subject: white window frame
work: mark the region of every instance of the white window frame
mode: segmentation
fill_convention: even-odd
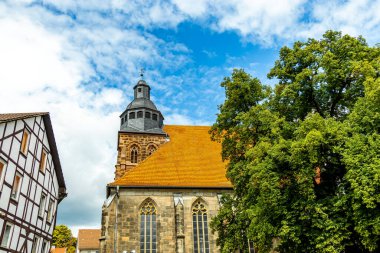
[[[40,238],[37,236],[35,236],[33,240],[31,253],[37,253],[38,246],[39,240]]]
[[[55,201],[54,200],[50,198],[49,201],[48,207],[47,222],[49,222],[49,224],[52,220],[54,208]]]
[[[11,240],[11,236],[13,232],[14,224],[10,223],[11,222],[6,222],[5,226],[4,227],[4,231],[5,229],[4,234],[6,230],[9,225],[10,228],[7,240],[5,243],[4,239],[4,235],[1,242],[1,247],[9,248]]]
[[[48,242],[45,240],[42,241],[41,249],[41,253],[45,253],[47,248]]]
[[[22,175],[17,172],[16,171],[15,177],[13,181],[11,193],[11,197],[13,200],[17,200],[20,194],[21,187],[22,183]],[[13,190],[15,182],[17,175],[20,178],[19,183],[17,187],[17,188],[15,196],[13,196]]]
[[[41,196],[39,206],[38,215],[39,217],[43,217],[45,209],[46,202],[47,196],[46,194],[42,193]]]
[[[2,164],[2,167],[0,173],[0,185],[3,185],[3,181],[5,176],[5,172],[7,165],[7,164],[4,160],[0,158],[0,164]],[[0,193],[2,189],[3,188],[0,188]]]

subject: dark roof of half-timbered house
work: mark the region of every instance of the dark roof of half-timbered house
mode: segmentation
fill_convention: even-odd
[[[42,116],[50,113],[46,112],[32,112],[30,113],[12,113],[0,114],[0,123],[2,123],[12,121],[29,118],[32,117]]]
[[[24,119],[41,116],[43,119],[47,135],[53,161],[56,172],[59,185],[59,195],[60,199],[63,198],[67,195],[66,191],[66,187],[61,166],[55,139],[51,121],[50,116],[48,112],[33,112],[29,113],[12,113],[0,114],[0,123],[2,123],[19,120]]]

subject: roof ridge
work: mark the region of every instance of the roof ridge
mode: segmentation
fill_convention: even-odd
[[[31,117],[41,116],[46,115],[50,115],[49,112],[31,112],[27,113],[4,113],[0,114],[0,123],[2,123],[15,120],[28,118]]]

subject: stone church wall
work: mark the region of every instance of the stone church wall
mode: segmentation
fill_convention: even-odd
[[[149,155],[148,149],[153,146],[156,150],[158,147],[166,142],[166,136],[157,134],[140,134],[123,132],[119,132],[118,141],[118,152],[117,163],[115,167],[115,179],[121,178],[124,174],[135,166],[142,161],[146,159]],[[135,144],[138,148],[139,154],[137,163],[131,163],[131,147]]]
[[[114,245],[116,241],[116,252],[131,251],[140,252],[140,225],[140,207],[149,197],[156,206],[157,214],[157,252],[174,253],[189,253],[193,252],[193,233],[192,210],[193,204],[199,199],[206,205],[208,220],[208,231],[210,247],[210,252],[219,252],[216,242],[217,234],[212,234],[209,224],[212,217],[216,215],[219,208],[218,194],[225,192],[230,192],[230,190],[206,189],[140,189],[120,188],[119,193],[119,200],[116,196],[108,207],[103,207],[102,220],[102,228],[101,251],[103,253],[115,252]],[[117,211],[117,237],[115,241],[115,215]],[[183,212],[183,217],[177,215],[177,223],[176,220],[176,212]],[[178,208],[178,201],[180,201],[184,204]]]

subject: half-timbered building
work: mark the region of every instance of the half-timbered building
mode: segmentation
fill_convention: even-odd
[[[17,113],[13,114],[0,114],[0,252],[10,252],[45,253],[49,252],[56,220],[57,206],[67,194],[63,175],[56,145],[49,113]]]

